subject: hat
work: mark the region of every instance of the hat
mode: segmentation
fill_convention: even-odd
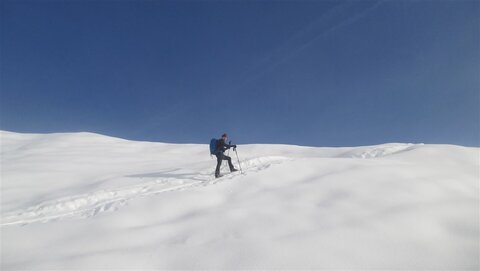
[[[225,133],[220,137],[227,137],[229,136]]]

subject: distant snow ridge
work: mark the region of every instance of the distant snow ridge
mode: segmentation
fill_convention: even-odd
[[[141,178],[143,182],[137,185],[121,187],[109,190],[105,189],[85,194],[70,196],[48,201],[42,203],[25,209],[7,213],[2,218],[1,226],[14,225],[23,225],[38,222],[49,222],[49,221],[75,217],[82,218],[88,218],[104,212],[115,211],[132,199],[160,193],[184,189],[200,185],[206,185],[215,184],[221,181],[232,178],[241,174],[240,172],[228,175],[223,178],[215,179],[209,169],[196,174],[186,175],[179,177],[156,178],[145,182],[145,179],[153,179],[146,174]],[[268,156],[249,159],[241,162],[242,169],[246,172],[257,172],[268,168],[274,164],[278,164],[290,159],[285,157],[277,156]]]
[[[395,154],[406,151],[412,150],[419,146],[424,144],[414,144],[410,143],[406,144],[400,143],[391,143],[389,144],[385,144],[371,147],[355,149],[346,153],[341,156],[343,157],[360,158],[364,159],[377,158]]]

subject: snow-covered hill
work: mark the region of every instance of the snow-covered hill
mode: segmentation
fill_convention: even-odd
[[[56,134],[21,134],[2,131],[1,138],[1,270],[32,269],[233,269],[323,269],[328,268],[373,269],[479,269],[479,188],[480,172],[479,149],[448,145],[394,144],[349,148],[319,148],[282,145],[239,145],[238,152],[243,170],[215,180],[213,173],[216,161],[210,158],[207,145],[136,142],[88,133]],[[236,155],[230,153],[237,166]]]

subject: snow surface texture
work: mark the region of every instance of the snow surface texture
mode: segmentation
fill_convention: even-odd
[[[88,133],[58,134],[21,134],[1,131],[1,270],[32,269],[263,269],[449,269],[479,269],[479,198],[480,162],[479,149],[448,145],[396,144],[349,148],[318,148],[282,145],[239,145],[238,152],[243,173],[236,172],[215,180],[213,173],[216,161],[208,155],[208,141],[205,145],[135,142]],[[237,168],[238,164],[235,153],[229,152]]]

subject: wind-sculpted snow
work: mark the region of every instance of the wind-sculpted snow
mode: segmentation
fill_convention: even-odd
[[[216,180],[213,176],[216,160],[208,155],[208,145],[135,142],[88,133],[32,135],[1,132],[1,216],[2,270],[74,269],[78,270],[135,269],[393,269],[411,270],[442,269],[452,270],[479,269],[479,195],[480,163],[479,149],[448,145],[408,144],[396,143],[373,146],[333,148],[319,148],[283,145],[238,145],[239,165],[235,153],[230,151],[234,164],[244,172],[229,173],[226,164],[222,168],[223,177]]]

